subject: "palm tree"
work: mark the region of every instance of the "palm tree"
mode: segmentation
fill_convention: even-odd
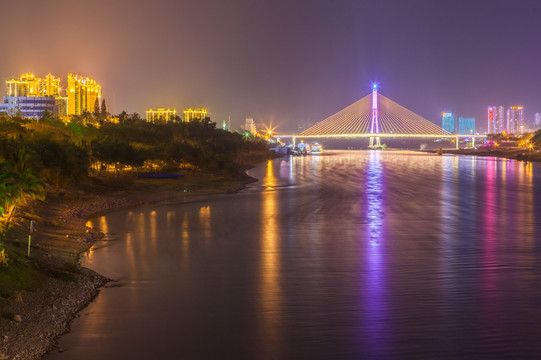
[[[2,217],[2,221],[6,223],[10,221],[14,213],[18,206],[27,204],[27,200],[40,199],[44,199],[44,187],[41,179],[36,176],[31,166],[31,157],[24,147],[19,148],[15,157],[11,162],[2,162],[0,166],[0,212]]]
[[[13,213],[16,201],[16,191],[15,184],[9,163],[6,161],[2,161],[0,164],[0,216],[3,223],[7,222]]]

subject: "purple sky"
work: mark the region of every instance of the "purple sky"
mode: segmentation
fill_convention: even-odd
[[[67,72],[89,76],[101,83],[109,111],[116,113],[123,111],[143,113],[148,107],[207,107],[213,120],[219,123],[229,116],[235,130],[248,117],[254,117],[256,123],[279,125],[279,132],[296,132],[299,121],[319,121],[368,94],[374,80],[383,95],[438,124],[442,111],[451,111],[461,116],[474,116],[477,120],[477,132],[486,130],[486,106],[491,105],[524,105],[527,121],[532,121],[535,112],[541,112],[541,0],[297,0],[104,0],[19,0],[3,2],[0,13],[3,31],[0,61],[0,77],[3,81],[29,71],[43,78],[48,72],[61,77],[61,85],[65,86]]]

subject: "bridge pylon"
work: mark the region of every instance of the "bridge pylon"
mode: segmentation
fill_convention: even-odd
[[[371,134],[378,134],[380,133],[379,129],[378,112],[377,89],[377,84],[373,83],[372,104],[372,113],[370,131]],[[382,147],[379,136],[370,136],[369,149],[378,149]]]
[[[382,147],[379,136],[375,136],[377,137],[370,137],[369,148],[372,149],[381,149]]]

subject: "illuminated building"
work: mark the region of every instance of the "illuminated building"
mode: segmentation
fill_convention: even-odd
[[[13,79],[6,81],[7,87],[7,97],[22,97],[45,96],[52,96],[54,97],[59,96],[60,83],[60,79],[55,77],[49,73],[44,79],[36,78],[33,73],[26,73],[21,75],[19,79]]]
[[[79,115],[85,112],[94,112],[95,106],[95,101],[101,99],[101,86],[91,79],[82,77],[78,75],[68,74],[68,81],[67,96],[61,96],[60,79],[50,74],[50,73],[43,79],[35,77],[33,73],[24,73],[17,79],[14,78],[6,81],[7,87],[7,94],[1,107],[1,111],[13,115],[18,113],[24,117],[39,118],[44,110],[63,116],[66,115]]]
[[[7,87],[7,96],[4,96],[3,102],[0,106],[0,112],[11,116],[18,115],[25,118],[32,118],[37,119],[41,117],[44,111],[48,111],[52,114],[58,114],[58,107],[55,98],[59,97],[60,85],[60,79],[55,77],[49,73],[44,79],[36,78],[33,73],[24,73],[17,79],[14,78],[6,81]]]
[[[80,115],[86,112],[90,113],[94,112],[96,100],[100,101],[101,97],[101,86],[93,79],[74,74],[68,73],[68,85],[66,90],[67,96],[67,115]]]
[[[256,124],[255,126],[254,119],[252,118],[246,118],[245,120],[245,124],[243,125],[241,125],[241,127],[244,131],[248,132],[253,136],[255,136],[257,133]]]
[[[453,134],[455,131],[455,118],[452,113],[444,113],[446,112],[442,113],[442,126],[443,130],[448,132],[449,134]]]
[[[537,127],[541,126],[541,113],[536,113],[535,116],[535,126]]]
[[[146,118],[147,122],[167,122],[173,120],[177,113],[176,109],[169,109],[159,108],[155,110],[151,109],[150,109],[146,111]]]
[[[37,81],[33,74],[34,73],[26,73],[21,75],[19,79],[12,79],[6,81],[7,85],[7,97],[30,96],[37,96],[38,92],[38,88]]]
[[[184,109],[184,121],[188,122],[197,119],[201,120],[207,117],[207,111],[205,108],[201,108],[197,109],[187,108],[188,109]]]
[[[44,112],[47,111],[52,114],[57,114],[57,108],[55,98],[51,96],[4,96],[4,103],[0,105],[0,113],[4,113],[11,116],[20,116],[24,118],[30,118],[37,119],[41,118]]]
[[[487,134],[492,134],[496,133],[495,129],[494,118],[494,110],[493,108],[489,106],[488,109],[488,116],[487,130]]]
[[[58,115],[63,116],[64,116],[68,115],[67,110],[68,112],[68,99],[67,97],[57,96],[59,97],[55,97],[56,106],[57,106]]]
[[[38,90],[41,96],[51,96],[56,97],[60,96],[60,79],[55,77],[49,73],[44,80],[40,79],[38,83]]]
[[[487,133],[492,134],[500,133],[504,131],[508,131],[506,122],[504,114],[504,106],[489,106],[487,116],[488,120],[488,124]]]
[[[475,118],[467,118],[459,117],[458,125],[458,134],[461,135],[474,135],[475,133]]]
[[[507,130],[509,133],[518,134],[523,132],[523,118],[524,110],[522,106],[512,106],[507,109]]]

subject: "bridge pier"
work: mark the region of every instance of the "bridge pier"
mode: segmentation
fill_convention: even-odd
[[[296,138],[294,135],[292,138],[292,143],[294,149],[296,146]]]
[[[456,148],[458,151],[459,147],[459,137],[454,138],[456,139]]]
[[[382,147],[381,144],[379,135],[378,137],[370,137],[369,146],[370,149],[378,149]],[[375,140],[375,144],[374,142]]]

